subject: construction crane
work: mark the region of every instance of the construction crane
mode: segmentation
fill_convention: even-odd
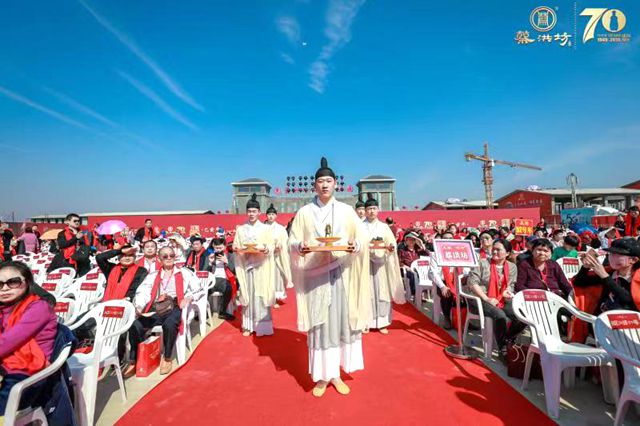
[[[483,182],[485,186],[486,202],[486,209],[493,209],[493,191],[492,187],[493,183],[493,168],[496,164],[509,166],[513,168],[523,168],[535,170],[542,170],[542,168],[535,166],[526,164],[494,159],[489,156],[489,144],[484,142],[484,155],[478,155],[471,153],[465,153],[465,161],[477,160],[483,162]]]

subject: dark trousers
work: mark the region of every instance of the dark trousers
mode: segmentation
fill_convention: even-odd
[[[232,290],[231,283],[227,279],[218,277],[217,276],[214,287],[210,290],[210,294],[217,292],[221,293],[222,295],[218,308],[218,313],[222,314],[226,313],[227,308],[231,300]]]
[[[156,314],[150,317],[137,317],[129,331],[130,355],[130,362],[135,363],[137,359],[138,345],[144,341],[146,332],[156,326],[161,325],[163,332],[163,355],[165,359],[171,359],[173,350],[177,339],[181,318],[181,311],[177,306],[171,313],[163,317]]]
[[[0,388],[0,417],[4,416],[9,395],[13,386],[29,377],[24,374],[6,374],[3,378]],[[38,396],[42,387],[42,382],[26,389],[21,398],[19,409],[24,409],[34,403]]]
[[[437,291],[440,298],[440,302],[441,308],[444,318],[449,319],[452,317],[450,315],[452,308],[456,306],[456,301],[454,295],[450,293],[449,297],[444,297],[442,293],[440,288],[438,286]]]
[[[511,302],[505,302],[504,308],[500,308],[482,300],[482,305],[485,317],[492,318],[494,322],[494,335],[500,349],[504,348],[507,341],[513,338],[522,332],[527,325],[519,321],[516,317]],[[470,306],[471,312],[477,313],[477,309],[475,303]],[[511,321],[511,325],[507,328],[507,321]]]
[[[409,281],[410,291],[411,289],[411,295],[415,295],[415,287],[416,277],[414,272],[410,270],[406,270],[405,272],[407,277]]]

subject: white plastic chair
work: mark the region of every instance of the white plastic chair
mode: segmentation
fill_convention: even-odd
[[[595,336],[602,347],[612,356],[620,360],[623,367],[625,376],[624,385],[618,401],[614,425],[617,426],[622,424],[630,402],[640,403],[640,314],[636,312],[623,310],[606,311],[598,317],[595,324]]]
[[[429,258],[423,257],[413,261],[410,268],[414,273],[416,277],[415,288],[414,303],[420,310],[422,306],[422,293],[427,290],[428,300],[432,300],[432,293],[434,285],[432,281],[428,277],[429,268],[431,263]]]
[[[54,310],[59,322],[67,326],[69,326],[75,322],[79,316],[80,313],[77,309],[77,305],[75,300],[73,299],[61,297],[56,299],[56,304]]]
[[[208,292],[215,284],[215,277],[211,272],[205,271],[199,271],[195,273],[200,285],[198,292],[194,296],[193,304],[198,313],[199,327],[199,333],[202,338],[206,335],[206,330],[207,320],[212,316],[208,299]]]
[[[74,383],[78,386],[75,393],[76,397],[76,410],[81,425],[94,425],[94,419],[98,377],[99,371],[103,368],[103,373],[101,378],[105,376],[110,367],[114,367],[120,389],[123,402],[127,400],[125,387],[118,356],[118,341],[120,336],[128,331],[135,319],[135,308],[131,302],[124,300],[112,300],[98,304],[70,328],[74,330],[91,318],[95,320],[96,324],[94,345],[91,352],[74,354],[69,360],[69,364]]]
[[[85,276],[75,280],[71,286],[61,295],[64,297],[73,297],[76,302],[76,309],[79,315],[80,315],[88,311],[95,305],[101,301],[104,296],[106,279],[102,273],[98,272],[88,272]]]
[[[42,279],[42,283],[40,285],[43,289],[54,295],[55,297],[59,297],[63,295],[67,290],[70,286],[73,278],[61,271],[59,269],[46,274],[46,276]]]
[[[582,265],[579,258],[574,258],[564,257],[557,260],[557,262],[561,267],[568,281],[575,276],[579,271]]]
[[[58,356],[49,366],[35,374],[19,382],[13,386],[9,394],[4,415],[4,426],[25,425],[37,422],[43,425],[48,425],[44,411],[42,407],[30,407],[22,410],[18,410],[23,392],[28,388],[52,375],[62,367],[69,357],[71,350],[71,344],[69,343],[63,348]]]
[[[495,340],[494,335],[494,323],[493,319],[489,317],[485,317],[482,304],[480,298],[462,291],[459,295],[467,301],[467,315],[464,326],[463,337],[463,344],[468,335],[469,325],[471,320],[478,320],[479,322],[482,336],[484,355],[485,359],[491,359]],[[472,303],[476,304],[478,313],[476,314],[472,312],[469,308]]]
[[[603,393],[606,401],[615,401],[617,396],[617,373],[614,360],[605,350],[577,343],[564,343],[561,339],[557,318],[559,309],[564,308],[581,320],[592,323],[596,320],[594,316],[580,311],[562,298],[553,293],[541,290],[524,290],[514,295],[513,306],[516,317],[531,327],[533,341],[530,346],[526,361],[522,388],[526,388],[532,363],[533,353],[539,351],[542,367],[544,382],[546,407],[550,417],[557,418],[559,414],[559,404],[562,372],[568,368],[572,372],[574,367],[600,367],[602,379]]]

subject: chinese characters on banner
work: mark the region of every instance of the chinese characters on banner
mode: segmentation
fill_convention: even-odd
[[[627,314],[607,314],[612,329],[635,329],[640,328],[640,316],[636,313],[631,313]]]
[[[474,249],[473,244],[470,240],[437,240],[433,240],[434,252],[439,266],[474,267],[478,265],[477,257]]]
[[[513,222],[515,222],[515,235],[529,236],[533,234],[533,220],[527,219],[517,219]]]

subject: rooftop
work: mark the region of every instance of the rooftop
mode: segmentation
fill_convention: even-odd
[[[359,180],[362,181],[368,181],[373,180],[377,181],[381,180],[390,181],[395,181],[397,180],[389,176],[381,175],[370,175]]]
[[[239,185],[252,184],[265,184],[271,187],[270,183],[262,179],[253,177],[255,178],[249,178],[241,180],[237,182],[232,182],[231,185],[235,186]]]
[[[432,201],[428,204],[436,204],[445,207],[452,208],[475,207],[473,208],[482,207],[486,207],[486,200],[466,200],[451,202],[447,200],[443,201]],[[497,203],[494,202],[493,205],[497,207]]]

